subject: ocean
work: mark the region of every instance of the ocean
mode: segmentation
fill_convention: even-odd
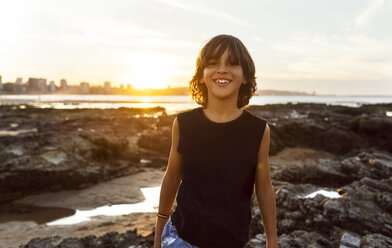
[[[27,105],[32,105],[41,108],[71,109],[80,108],[115,108],[124,107],[143,108],[160,106],[165,108],[168,114],[174,114],[182,110],[194,108],[199,106],[191,100],[190,96],[147,96],[113,95],[62,95],[47,94],[43,95],[0,95],[0,105],[10,104]],[[332,105],[338,105],[354,107],[358,107],[364,104],[392,103],[392,96],[301,96],[281,96],[277,95],[271,96],[252,96],[249,105],[283,104],[290,103],[294,104],[299,103],[322,103]]]

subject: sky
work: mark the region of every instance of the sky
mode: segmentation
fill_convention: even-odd
[[[22,77],[25,83],[29,77],[45,78],[59,84],[60,79],[65,78],[70,85],[88,81],[91,85],[102,85],[107,80],[114,86],[130,84],[136,88],[187,87],[195,69],[195,62],[199,51],[206,41],[218,34],[230,34],[236,36],[245,44],[255,62],[258,89],[286,90],[322,94],[351,95],[392,95],[392,0],[247,0],[241,1],[227,0],[223,1],[211,0],[77,0],[0,0],[0,74],[5,82],[14,82],[17,77]]]

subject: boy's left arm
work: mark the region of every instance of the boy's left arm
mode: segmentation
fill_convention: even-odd
[[[255,190],[257,199],[259,206],[267,241],[267,248],[277,248],[277,239],[276,216],[276,212],[275,197],[270,176],[269,158],[270,134],[270,129],[267,123],[265,129],[263,136],[258,155],[258,161],[255,178]]]

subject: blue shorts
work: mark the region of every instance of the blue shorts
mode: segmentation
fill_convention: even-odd
[[[182,239],[178,236],[177,231],[175,227],[172,223],[170,218],[169,218],[166,224],[162,233],[161,240],[161,248],[197,248],[197,246],[194,246]]]

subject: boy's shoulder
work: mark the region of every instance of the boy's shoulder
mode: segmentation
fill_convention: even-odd
[[[246,111],[249,119],[250,119],[258,123],[262,124],[266,124],[267,122],[267,120],[246,109],[243,110]]]
[[[180,112],[179,111],[176,115],[178,119],[179,118],[189,117],[193,116],[197,114],[197,110],[198,111],[202,108],[200,107],[197,108],[184,110]]]

